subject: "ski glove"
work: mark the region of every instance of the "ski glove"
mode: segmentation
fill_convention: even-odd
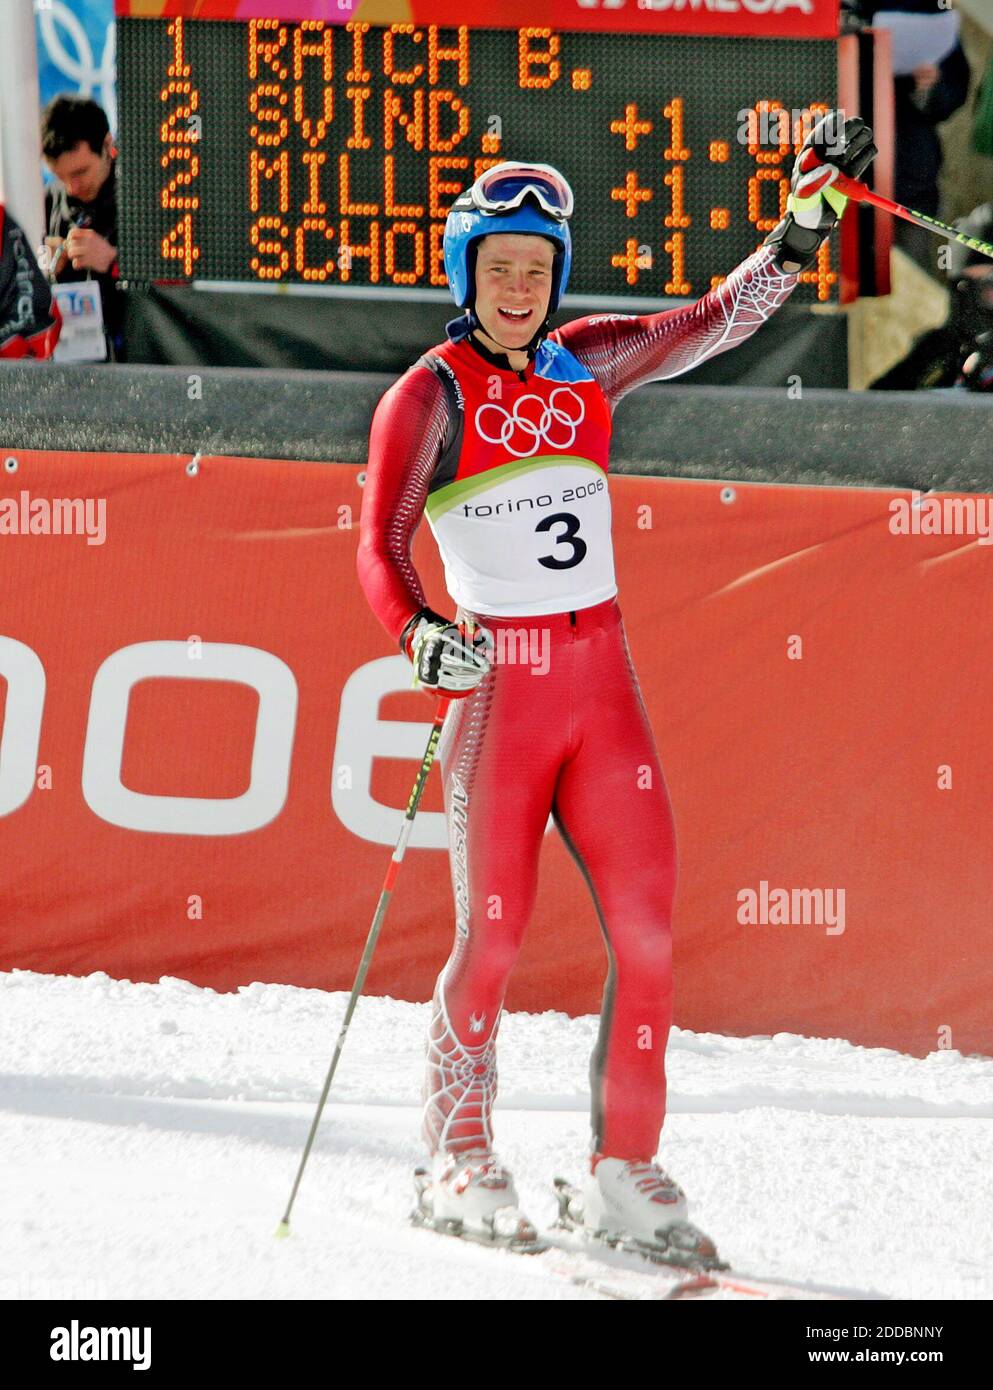
[[[414,671],[413,685],[426,691],[456,699],[466,697],[490,670],[489,654],[495,646],[492,634],[480,625],[469,623],[457,624],[424,607],[408,622],[400,636],[400,649],[411,660]]]
[[[814,264],[820,247],[844,212],[849,198],[831,186],[840,173],[859,180],[878,152],[870,128],[858,117],[849,118],[842,126],[843,111],[832,111],[823,117],[809,133],[795,161],[787,203],[787,214],[767,236],[764,243],[778,248],[775,263],[778,269],[787,273],[798,273]]]

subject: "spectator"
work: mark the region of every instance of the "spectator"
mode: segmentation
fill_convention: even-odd
[[[895,199],[913,210],[932,216],[940,216],[939,174],[944,157],[937,127],[967,101],[970,76],[969,64],[955,30],[952,48],[948,48],[948,34],[958,17],[951,14],[946,0],[886,0],[873,6],[873,26],[894,28],[894,40],[902,16],[913,16],[933,28],[933,61],[922,62],[910,72],[897,71],[894,80],[895,114]],[[936,274],[934,238],[928,231],[899,218],[894,229],[894,242],[931,274]],[[894,24],[888,24],[888,16],[893,16]]]
[[[52,257],[52,275],[60,283],[93,279],[100,285],[105,330],[112,346],[112,356],[120,359],[123,354],[123,296],[119,288],[116,188],[116,153],[105,113],[100,106],[89,98],[65,94],[55,97],[42,113],[42,153],[57,182],[46,192],[47,245]]]
[[[27,357],[47,358],[51,356],[60,333],[61,319],[47,283],[37,263],[22,229],[0,203],[0,359]]]

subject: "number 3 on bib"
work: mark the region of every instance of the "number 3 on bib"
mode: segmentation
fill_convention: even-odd
[[[574,514],[562,512],[543,518],[536,528],[536,532],[549,531],[555,523],[564,523],[565,530],[554,538],[556,545],[567,544],[573,548],[573,554],[567,558],[559,558],[552,555],[538,556],[538,562],[545,567],[559,570],[572,568],[583,560],[587,552],[587,543],[578,536],[580,521]]]

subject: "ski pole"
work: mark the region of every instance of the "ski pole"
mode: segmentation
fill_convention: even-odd
[[[962,232],[954,227],[928,215],[917,212],[874,192],[858,181],[844,175],[839,175],[831,186],[855,201],[869,203],[891,214],[932,231],[941,236],[958,242],[993,259],[993,245]]]
[[[442,696],[438,702],[426,749],[409,798],[402,827],[390,861],[331,1062],[284,1215],[275,1233],[277,1237],[288,1237],[290,1215],[335,1073],[351,1020],[369,968],[394,885],[412,828],[414,819],[435,755],[451,696]]]

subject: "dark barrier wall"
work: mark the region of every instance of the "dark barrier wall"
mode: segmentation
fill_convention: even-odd
[[[784,389],[689,386],[663,382],[641,388],[622,401],[616,413],[611,468],[614,472],[736,481],[851,485],[967,491],[993,491],[993,399],[961,392],[857,393],[804,389],[800,400]],[[124,366],[97,368],[5,363],[0,370],[0,448],[57,451],[204,453],[364,464],[369,426],[376,402],[394,378],[390,375],[221,368]]]
[[[451,300],[431,300],[211,291],[155,286],[145,291],[131,290],[127,297],[126,328],[128,360],[136,363],[235,366],[401,373],[429,344],[444,341],[446,322],[458,312]],[[801,369],[810,387],[843,389],[848,385],[847,318],[844,313],[814,313],[805,307],[786,305],[753,337],[728,354],[721,354],[686,375],[696,384],[788,385],[791,374]],[[571,295],[566,306],[551,319],[555,326],[604,307]],[[624,313],[656,312],[657,304],[624,303]]]

